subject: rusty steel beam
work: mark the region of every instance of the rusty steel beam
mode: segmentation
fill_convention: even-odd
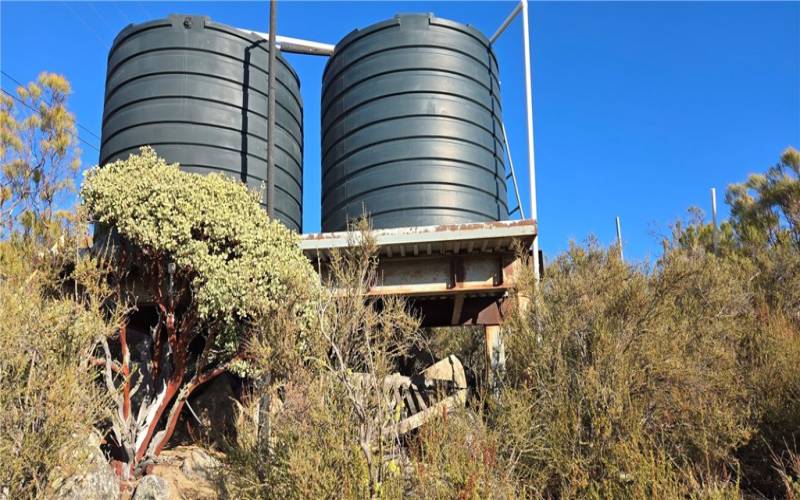
[[[370,290],[371,295],[413,295],[482,293],[503,293],[513,282],[515,254],[497,254],[437,255],[429,257],[381,259],[378,266],[379,283]]]

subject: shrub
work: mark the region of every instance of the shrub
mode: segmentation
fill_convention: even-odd
[[[410,442],[410,462],[407,488],[411,496],[418,498],[460,498],[469,499],[492,498],[525,498],[526,486],[515,477],[513,463],[500,453],[502,437],[485,422],[481,415],[465,409],[447,414],[427,423]]]
[[[97,338],[113,330],[100,310],[88,306],[70,297],[60,297],[55,287],[54,270],[44,264],[33,265],[36,258],[29,247],[2,241],[0,245],[0,330],[0,460],[0,492],[7,497],[41,497],[51,494],[51,482],[81,471],[83,466],[79,455],[73,455],[68,463],[63,460],[64,451],[84,447],[93,426],[106,417],[109,402],[95,384],[95,368],[88,363]]]
[[[748,328],[749,296],[735,267],[712,256],[676,251],[667,253],[652,272],[622,264],[615,253],[591,244],[585,248],[574,246],[550,266],[546,277],[537,289],[522,291],[534,297],[534,306],[505,327],[508,347],[508,385],[498,405],[497,422],[507,437],[506,454],[519,457],[518,473],[539,494],[565,496],[596,494],[603,496],[640,494],[659,495],[685,491],[689,477],[716,476],[735,473],[734,449],[749,438],[747,397],[736,349]]]
[[[402,300],[370,298],[366,293],[376,279],[375,248],[363,222],[353,234],[350,248],[332,254],[322,298],[316,302],[314,333],[308,341],[317,348],[310,349],[314,354],[299,361],[282,385],[282,409],[270,417],[270,444],[268,449],[259,445],[258,432],[253,429],[252,420],[244,419],[238,433],[251,438],[240,442],[230,453],[229,469],[225,481],[233,496],[257,495],[298,498],[342,496],[347,497],[398,497],[402,492],[402,480],[398,464],[403,462],[403,452],[397,435],[391,431],[398,415],[386,406],[383,378],[395,371],[416,340],[419,321],[408,313]]]

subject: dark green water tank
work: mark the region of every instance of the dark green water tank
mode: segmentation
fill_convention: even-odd
[[[250,187],[263,192],[262,204],[266,205],[267,153],[268,45],[264,40],[201,16],[172,15],[168,18],[126,27],[116,38],[109,53],[103,119],[100,164],[126,158],[144,145],[150,145],[169,162],[178,162],[185,171],[200,173],[221,172],[246,182]],[[289,227],[299,231],[302,226],[303,111],[298,76],[279,52],[276,59],[277,74],[275,143],[276,149],[275,216]]]
[[[344,230],[349,219],[369,212],[375,228],[384,228],[500,220],[508,217],[497,61],[487,38],[474,28],[427,14],[410,14],[397,17],[351,33],[339,42],[324,71],[322,105],[322,231]]]

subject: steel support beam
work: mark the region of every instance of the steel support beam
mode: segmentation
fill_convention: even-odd
[[[335,45],[326,43],[307,40],[292,37],[277,35],[276,42],[279,48],[283,52],[304,54],[308,55],[331,56],[335,50]],[[269,38],[269,33],[253,31],[239,28],[240,31],[251,33],[266,40]]]
[[[512,11],[496,31],[490,38],[490,44],[494,44],[499,37],[507,28],[520,12],[521,12],[522,6],[521,2],[516,5]]]

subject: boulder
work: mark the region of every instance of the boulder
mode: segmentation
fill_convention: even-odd
[[[55,498],[67,500],[98,500],[117,499],[120,495],[120,484],[117,476],[100,449],[100,436],[93,431],[82,443],[82,445],[61,451],[62,461],[66,465],[57,469],[54,474],[62,476],[54,480]],[[63,477],[65,470],[80,471]]]
[[[181,466],[181,471],[188,476],[209,481],[213,481],[221,462],[216,458],[212,456],[204,450],[198,448],[194,448],[188,453]]]
[[[165,450],[160,456],[157,464],[152,467],[150,476],[157,476],[169,484],[169,496],[160,498],[172,500],[183,499],[215,499],[221,496],[219,488],[216,481],[217,469],[222,463],[210,452],[195,446],[181,446],[173,449]]]
[[[147,475],[139,483],[136,488],[133,496],[133,500],[170,500],[181,497],[174,490],[173,485],[161,477],[154,475]]]

